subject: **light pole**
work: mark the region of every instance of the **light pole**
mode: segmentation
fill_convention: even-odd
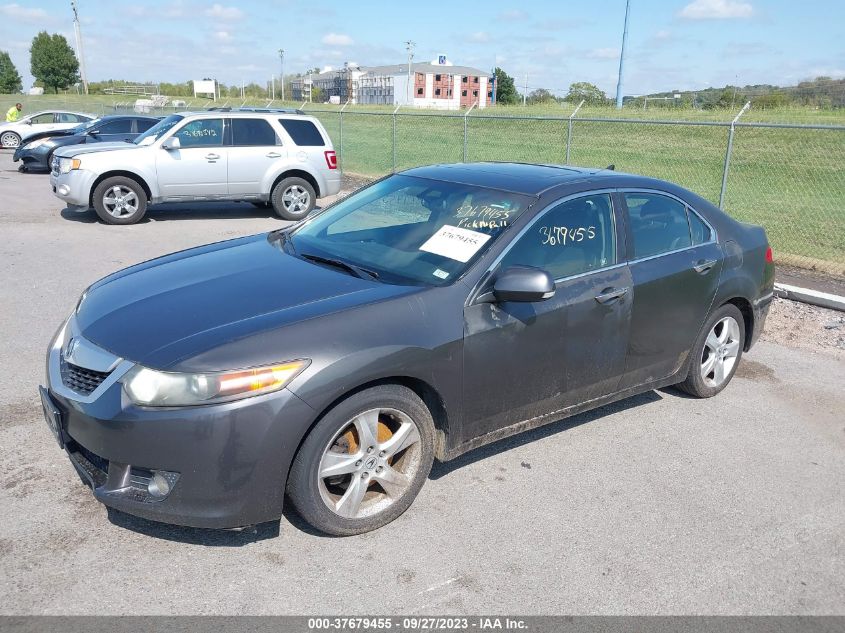
[[[414,54],[413,52],[415,44],[415,42],[409,40],[405,42],[406,44],[406,49],[408,53],[407,83],[406,86],[406,103],[409,105],[413,105],[411,101],[411,92],[412,62]]]
[[[281,101],[284,102],[285,100],[285,92],[284,69],[284,49],[279,49],[279,51],[281,70],[280,80],[281,84]]]
[[[78,54],[82,81],[85,95],[89,93],[83,46],[77,7],[75,0],[71,0],[71,4],[74,16],[73,20]]]
[[[630,0],[626,0],[626,6],[623,33],[622,46],[620,56],[619,70],[616,97],[616,108],[621,109],[623,105],[623,75],[625,52],[626,44],[627,40]]]

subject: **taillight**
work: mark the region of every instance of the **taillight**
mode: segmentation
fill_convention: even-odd
[[[337,157],[335,151],[331,150],[331,151],[324,151],[325,158],[328,168],[332,170],[337,169]]]
[[[765,258],[766,263],[773,263],[773,252],[771,247],[768,247],[766,251]]]

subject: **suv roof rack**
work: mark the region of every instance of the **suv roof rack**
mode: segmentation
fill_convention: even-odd
[[[251,107],[212,107],[207,109],[207,111],[234,112],[267,113],[300,114],[305,114],[301,109],[295,108],[273,108]]]

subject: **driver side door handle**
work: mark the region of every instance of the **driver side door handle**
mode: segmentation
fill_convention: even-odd
[[[628,293],[629,289],[630,288],[625,287],[621,288],[607,288],[594,298],[599,304],[607,304],[623,297]]]
[[[217,160],[220,159],[220,155],[214,153],[210,153],[204,156],[207,160],[212,162]]]
[[[716,263],[716,260],[702,260],[693,266],[693,269],[698,273],[702,275],[708,273],[713,267]]]

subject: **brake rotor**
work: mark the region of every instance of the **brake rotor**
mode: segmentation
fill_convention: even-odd
[[[342,446],[345,442],[348,454],[355,454],[359,449],[359,441],[354,426],[350,425],[346,432],[339,438],[338,444]],[[389,427],[379,418],[377,429],[377,440],[380,444],[385,442],[392,437],[393,433]]]

